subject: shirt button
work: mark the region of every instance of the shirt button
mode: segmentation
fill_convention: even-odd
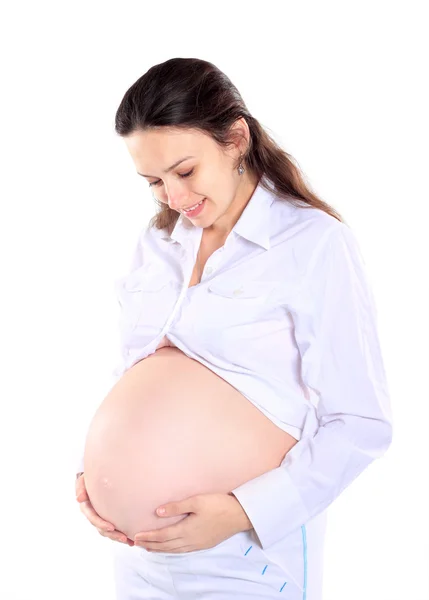
[[[213,268],[212,267],[208,267],[206,270],[207,274],[211,274],[213,272]]]

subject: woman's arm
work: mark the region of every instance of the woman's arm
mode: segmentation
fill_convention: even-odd
[[[295,328],[295,337],[301,356],[301,374],[303,383],[315,392],[318,399],[317,406],[311,405],[301,438],[287,454],[279,467],[245,483],[232,491],[247,514],[264,548],[278,541],[329,506],[354,479],[371,463],[385,453],[392,441],[392,421],[389,395],[377,331],[375,303],[365,272],[364,262],[353,234],[347,225],[339,222],[326,233],[314,254],[296,304],[290,308]]]

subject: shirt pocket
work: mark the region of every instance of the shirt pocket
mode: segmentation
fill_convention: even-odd
[[[237,299],[241,299],[266,300],[276,286],[278,285],[277,282],[259,281],[254,281],[246,282],[241,284],[234,281],[220,281],[218,282],[214,282],[209,285],[209,290],[215,294],[226,298]]]
[[[173,310],[176,299],[176,286],[165,271],[156,271],[144,265],[131,273],[119,279],[115,282],[116,295],[121,309],[120,322],[122,333],[126,336],[138,329],[144,329],[146,333],[157,334]]]
[[[232,326],[253,321],[263,312],[267,310],[270,300],[271,294],[278,284],[276,281],[249,281],[245,282],[224,280],[226,281],[215,281],[209,285],[209,308],[214,319],[220,326]]]

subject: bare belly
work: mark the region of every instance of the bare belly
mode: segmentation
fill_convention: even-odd
[[[161,519],[155,513],[156,508],[166,502],[178,501],[197,494],[214,493],[227,493],[243,483],[279,466],[285,455],[298,440],[276,426],[237,390],[212,371],[175,348],[166,346],[139,362],[126,372],[110,391],[96,412],[88,430],[84,455],[85,481],[89,497],[97,513],[132,539],[137,532],[158,529],[182,520],[187,515]]]

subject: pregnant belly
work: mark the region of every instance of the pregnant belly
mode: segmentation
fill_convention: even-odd
[[[94,415],[87,434],[84,456],[85,481],[89,497],[98,514],[132,539],[137,532],[158,529],[182,520],[186,515],[167,518],[158,517],[155,513],[156,507],[171,501],[178,501],[197,494],[214,493],[227,493],[243,483],[279,466],[285,455],[296,442],[295,438],[275,425],[238,391],[212,371],[173,347],[164,347],[127,370],[110,391]]]

